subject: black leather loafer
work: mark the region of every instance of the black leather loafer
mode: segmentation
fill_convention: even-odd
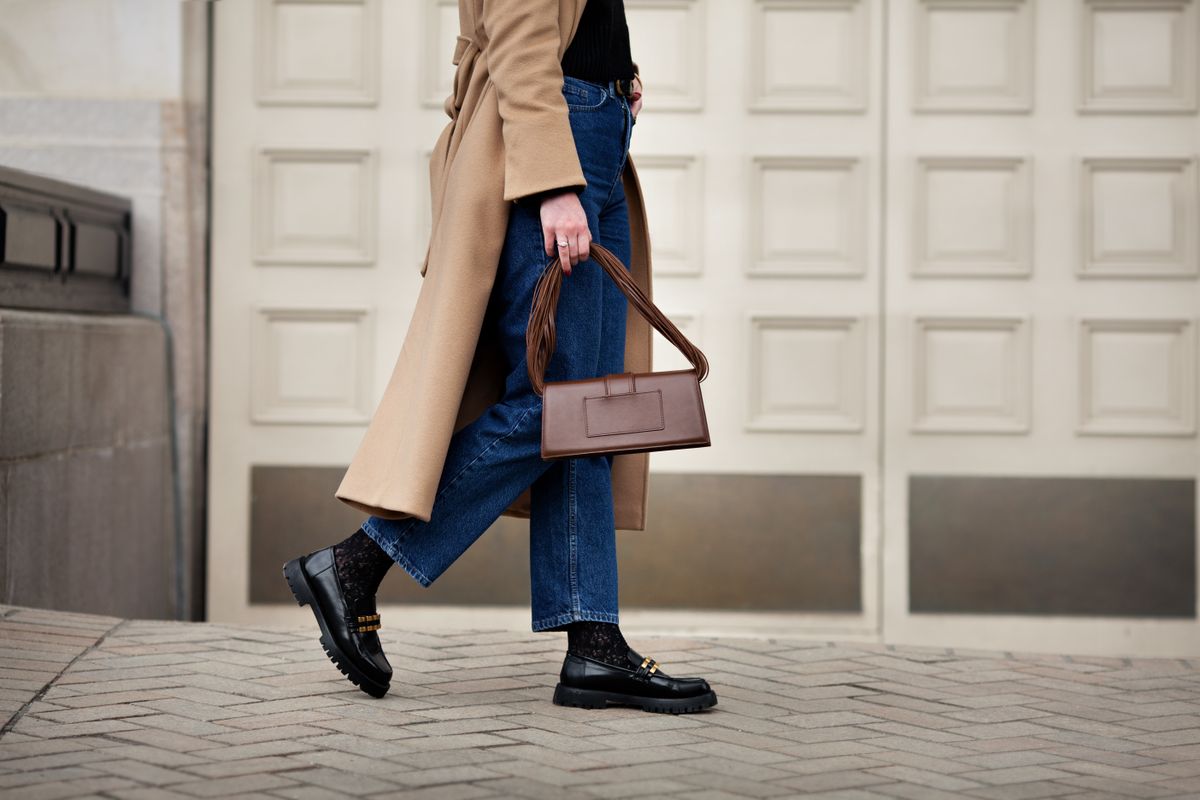
[[[321,630],[320,642],[329,658],[350,681],[372,697],[383,697],[389,689],[392,669],[385,656],[377,633],[380,623],[373,598],[362,607],[349,608],[335,566],[332,547],[326,547],[313,553],[288,561],[282,570],[293,594],[300,606],[310,605]]]
[[[705,679],[696,677],[673,678],[663,673],[654,659],[642,656],[630,647],[627,655],[630,666],[615,666],[587,657],[567,652],[553,697],[554,704],[587,708],[605,708],[608,704],[631,705],[646,711],[677,714],[694,712],[716,705],[718,698]]]

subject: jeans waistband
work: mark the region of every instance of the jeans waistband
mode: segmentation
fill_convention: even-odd
[[[610,80],[605,82],[593,81],[572,76],[564,76],[570,79],[583,82],[604,90],[611,96],[615,98],[619,98],[624,97],[628,100],[628,93],[632,87],[632,79],[618,79]]]

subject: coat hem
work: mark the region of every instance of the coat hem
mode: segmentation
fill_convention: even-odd
[[[400,520],[414,518],[427,523],[431,520],[431,514],[423,515],[419,513],[400,510],[358,500],[350,497],[335,493],[335,498],[359,511],[381,519]]]

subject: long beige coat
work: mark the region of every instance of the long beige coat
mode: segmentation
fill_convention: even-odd
[[[449,120],[436,142],[429,162],[433,229],[421,271],[423,279],[414,312],[387,387],[360,444],[334,496],[367,514],[394,519],[416,517],[428,523],[452,433],[469,423],[503,394],[506,365],[500,343],[480,334],[506,231],[510,209],[517,198],[550,188],[586,185],[574,142],[562,88],[561,58],[577,29],[586,0],[459,0],[460,33],[452,62],[457,65],[452,93],[443,104]],[[618,529],[644,530],[648,477],[648,453],[615,455],[612,468],[615,521]],[[631,274],[647,296],[652,298],[650,248],[643,196],[632,157],[628,157],[621,178],[628,204],[632,245]],[[628,307],[624,371],[651,371],[652,327],[632,306]],[[530,492],[527,488],[502,514],[529,518]]]

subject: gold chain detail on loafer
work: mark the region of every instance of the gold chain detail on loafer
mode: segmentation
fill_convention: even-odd
[[[659,669],[659,664],[655,659],[646,656],[638,668],[638,672],[646,670],[645,675],[649,676]],[[646,669],[649,664],[649,668],[647,671]]]
[[[357,632],[365,632],[377,630],[381,628],[380,615],[378,613],[369,615],[358,615],[356,620],[360,623],[357,628]],[[360,624],[363,623],[373,623],[375,624]]]

